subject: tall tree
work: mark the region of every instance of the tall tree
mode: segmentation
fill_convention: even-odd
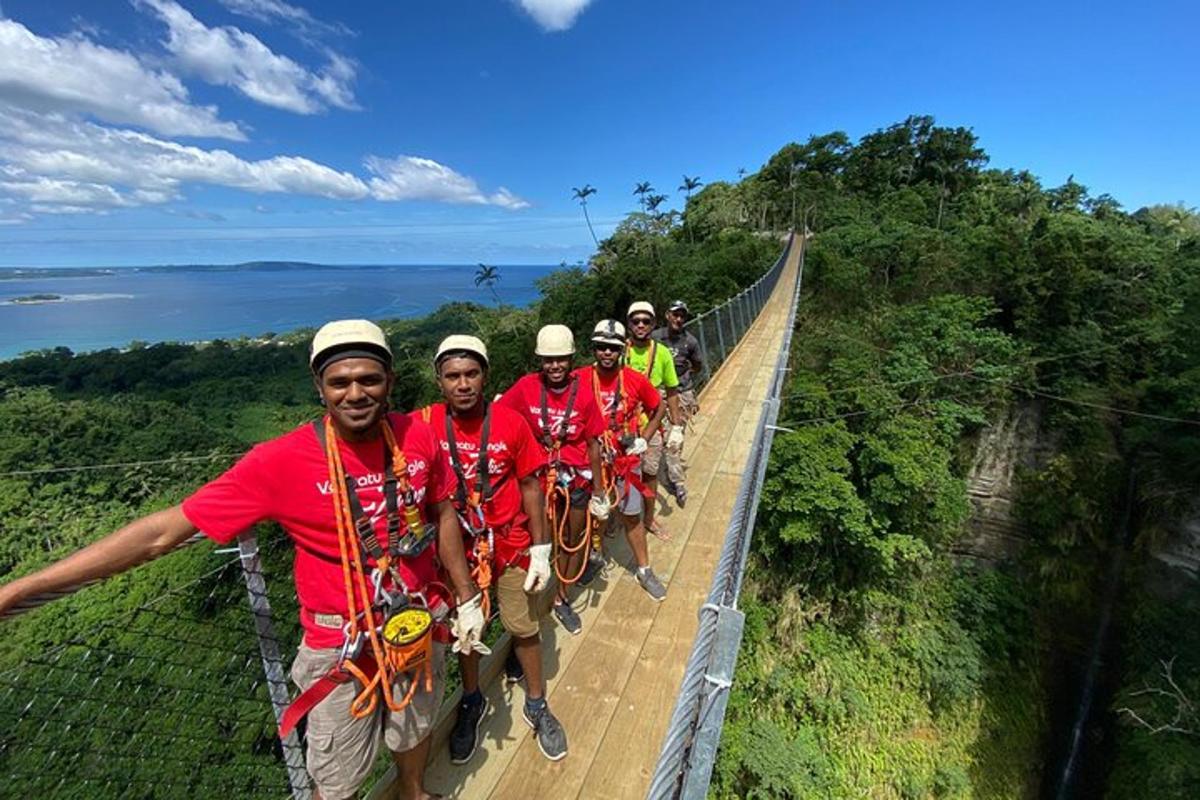
[[[684,227],[688,228],[689,240],[694,244],[694,235],[687,223],[687,204],[690,200],[691,194],[697,188],[702,185],[702,181],[700,181],[699,176],[691,177],[684,175],[683,182],[678,190],[685,192]]]
[[[590,233],[597,248],[600,246],[591,223],[587,208],[587,199],[590,195],[595,194],[597,190],[589,184],[585,184],[582,188],[573,187],[573,198],[579,201],[584,213],[586,222]]]
[[[639,203],[645,212],[646,210],[646,195],[653,192],[653,188],[649,181],[637,182],[633,191],[634,194],[639,196]]]
[[[474,279],[475,286],[486,285],[491,292],[498,307],[502,304],[498,294],[495,289],[495,283],[500,279],[500,275],[498,267],[485,265],[479,262]]]

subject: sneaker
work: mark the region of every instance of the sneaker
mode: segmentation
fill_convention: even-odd
[[[678,507],[682,509],[685,507],[688,495],[686,487],[678,484],[675,487],[674,496]]]
[[[458,715],[449,738],[450,759],[452,763],[458,765],[466,763],[476,751],[479,739],[478,731],[483,718],[488,708],[488,701],[484,696],[480,702],[472,704],[464,700],[460,705]]]
[[[637,570],[636,574],[637,580],[641,586],[653,600],[660,602],[664,600],[666,595],[666,589],[650,567]]]
[[[561,602],[555,602],[552,606],[554,615],[563,627],[572,635],[578,635],[582,629],[581,619],[571,606],[569,602],[563,601]]]
[[[525,679],[524,670],[514,651],[510,649],[504,663],[505,682],[509,684],[516,684]]]
[[[578,582],[580,586],[588,586],[602,570],[605,564],[604,558],[597,553],[593,552],[589,556],[588,562]]]
[[[567,755],[567,740],[565,731],[557,719],[551,712],[548,705],[544,705],[539,713],[532,719],[527,704],[523,712],[524,719],[533,730],[539,748],[545,757],[552,761],[559,761]]]

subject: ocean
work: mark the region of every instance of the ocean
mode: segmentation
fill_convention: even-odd
[[[0,272],[0,359],[9,359],[25,352],[64,346],[76,352],[126,346],[132,342],[196,341],[284,332],[338,318],[399,318],[423,315],[450,301],[470,301],[491,306],[495,301],[487,286],[474,286],[475,266],[336,266],[267,264],[222,268],[215,267],[133,268]],[[496,292],[504,303],[523,307],[538,297],[534,282],[557,266],[500,266]],[[18,302],[14,299],[49,294],[63,299],[50,302]]]

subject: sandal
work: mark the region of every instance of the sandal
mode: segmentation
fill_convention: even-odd
[[[664,527],[660,523],[656,518],[651,525],[647,526],[647,531],[663,542],[668,542],[672,539],[670,532]]]

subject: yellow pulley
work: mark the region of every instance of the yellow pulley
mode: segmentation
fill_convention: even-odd
[[[383,639],[389,644],[395,647],[401,647],[412,644],[422,638],[429,630],[433,622],[432,616],[427,609],[415,607],[410,607],[393,615],[386,620],[383,630]]]

